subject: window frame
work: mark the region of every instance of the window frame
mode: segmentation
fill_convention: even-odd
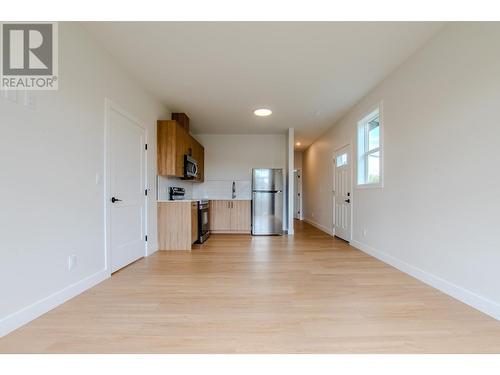
[[[381,102],[373,108],[357,122],[356,131],[357,158],[356,161],[356,182],[355,187],[363,189],[366,188],[383,188],[384,174],[384,135],[384,130],[383,109],[382,102]],[[368,180],[368,160],[369,156],[379,151],[379,181],[375,183],[360,182],[360,169],[363,169],[364,174],[363,178],[364,182]],[[369,151],[368,123],[378,114],[379,120],[379,146]],[[361,149],[360,144],[361,142],[360,137],[361,131],[363,135],[363,148]]]

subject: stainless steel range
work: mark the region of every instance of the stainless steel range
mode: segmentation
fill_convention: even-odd
[[[208,239],[209,235],[209,200],[198,200],[198,243],[203,243]]]
[[[195,243],[203,243],[208,239],[209,235],[209,200],[192,200],[198,202],[198,239]],[[185,189],[180,187],[169,187],[169,200],[185,200]]]

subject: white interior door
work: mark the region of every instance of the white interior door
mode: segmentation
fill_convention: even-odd
[[[110,266],[113,272],[144,256],[146,248],[145,235],[145,214],[146,210],[145,183],[145,130],[119,110],[111,105],[108,109],[108,133],[109,161],[108,168],[109,184],[108,197],[109,213],[108,222]]]
[[[347,241],[351,241],[351,227],[352,205],[352,189],[351,166],[351,160],[350,147],[346,146],[336,152],[334,163],[334,217],[335,235]]]

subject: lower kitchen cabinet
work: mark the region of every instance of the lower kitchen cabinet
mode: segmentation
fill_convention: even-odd
[[[231,231],[245,233],[251,233],[251,200],[236,200],[231,202]]]
[[[198,230],[198,226],[197,203],[189,201],[174,201],[172,202],[158,202],[158,240],[159,250],[191,250],[192,244],[197,240]]]
[[[211,200],[209,209],[210,215],[209,225],[210,227],[210,232],[218,233],[223,233],[231,231],[231,220],[230,201],[224,200]]]
[[[212,200],[210,203],[210,231],[213,233],[251,233],[251,200]]]

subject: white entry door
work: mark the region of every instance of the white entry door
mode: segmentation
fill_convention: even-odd
[[[136,122],[110,103],[107,110],[108,131],[108,156],[109,160],[108,167],[109,184],[108,195],[108,221],[107,225],[109,238],[108,240],[111,272],[115,272],[119,269],[144,256],[146,249],[145,227],[146,199],[145,162],[146,158],[145,143],[145,130]]]
[[[351,162],[350,147],[346,146],[336,152],[334,163],[334,215],[335,235],[338,237],[347,241],[351,241],[351,226],[352,204],[352,191],[351,168]]]

